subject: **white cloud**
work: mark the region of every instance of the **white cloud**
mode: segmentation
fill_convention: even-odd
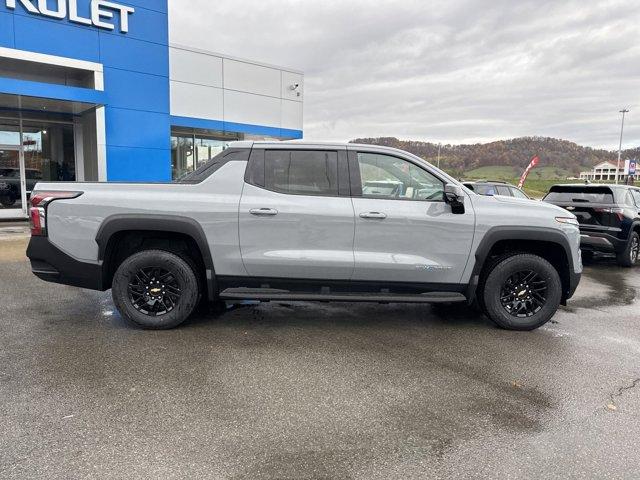
[[[631,147],[640,144],[640,79],[640,2],[567,0],[417,1],[272,1],[188,0],[171,0],[171,41],[305,71],[305,138],[342,140],[365,136],[389,136],[455,143],[492,140],[527,135],[542,135],[568,139],[586,145],[615,149],[619,132],[619,108],[630,107],[624,145]]]

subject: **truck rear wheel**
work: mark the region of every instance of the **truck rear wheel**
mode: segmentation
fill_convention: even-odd
[[[548,322],[557,311],[562,297],[562,284],[558,273],[554,267],[544,258],[531,254],[515,254],[501,260],[494,265],[486,278],[482,294],[484,307],[488,317],[501,328],[516,330],[532,330],[541,326]]]
[[[117,308],[124,318],[138,327],[149,329],[166,329],[175,327],[185,321],[196,307],[199,297],[199,289],[197,277],[192,267],[184,259],[173,253],[161,250],[146,250],[131,255],[122,262],[115,273],[112,284],[112,297]]]

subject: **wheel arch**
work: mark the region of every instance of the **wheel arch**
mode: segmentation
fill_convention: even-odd
[[[563,290],[562,295],[562,304],[566,304],[566,300],[572,295],[571,275],[573,262],[573,255],[569,241],[563,233],[555,229],[542,227],[507,227],[498,226],[490,229],[482,239],[475,253],[475,263],[471,278],[469,290],[467,297],[471,300],[475,298],[477,289],[482,286],[483,279],[494,260],[504,255],[520,252],[536,254],[549,261],[556,269],[561,278]]]
[[[103,266],[103,284],[108,288],[113,274],[110,264],[114,254],[114,249],[122,236],[131,233],[142,232],[149,237],[159,237],[177,235],[192,241],[203,264],[206,284],[206,293],[209,299],[215,298],[215,272],[212,257],[206,235],[201,226],[196,220],[186,217],[169,215],[141,214],[118,214],[105,218],[96,234],[95,240],[98,246],[98,259]],[[196,257],[193,261],[199,261]]]

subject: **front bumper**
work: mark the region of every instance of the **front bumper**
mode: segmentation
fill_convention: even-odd
[[[67,254],[51,243],[47,237],[33,236],[30,240],[26,253],[31,262],[32,272],[39,278],[45,281],[95,290],[104,291],[102,264],[83,261],[77,259]]]
[[[571,298],[574,294],[577,288],[581,278],[581,273],[576,273],[570,268],[569,278],[569,282],[567,291],[564,299],[565,301]]]

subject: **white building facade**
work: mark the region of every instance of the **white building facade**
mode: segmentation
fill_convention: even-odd
[[[598,164],[590,171],[584,171],[580,173],[579,179],[599,182],[610,181],[615,181],[616,177],[616,172],[617,170],[620,179],[624,174],[624,164],[619,169],[615,163],[606,161]]]

